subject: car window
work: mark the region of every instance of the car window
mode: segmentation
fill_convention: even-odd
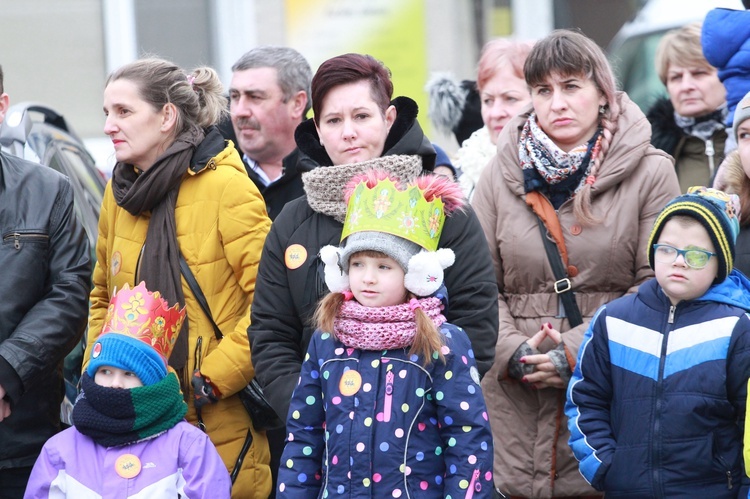
[[[77,217],[81,222],[89,238],[92,251],[92,257],[95,258],[94,247],[98,232],[98,217],[103,197],[104,183],[90,160],[86,161],[80,152],[71,146],[58,144],[57,147],[49,148],[50,154],[46,161],[49,166],[69,177],[74,191],[74,207]]]
[[[91,194],[98,210],[101,204],[104,190],[104,184],[100,174],[93,164],[92,159],[84,160],[82,153],[71,147],[67,146],[60,149],[61,154],[66,158],[70,165],[75,171],[75,175],[84,186],[87,192]]]

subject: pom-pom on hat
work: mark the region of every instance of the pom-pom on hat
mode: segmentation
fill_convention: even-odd
[[[463,194],[459,185],[443,176],[432,175],[419,177],[412,183],[404,186],[385,171],[372,170],[351,179],[344,191],[347,202],[347,213],[342,234],[342,247],[327,246],[321,249],[320,255],[325,265],[325,279],[330,292],[344,292],[349,290],[347,274],[351,255],[363,251],[371,250],[385,254],[397,261],[404,271],[406,288],[417,296],[428,296],[437,290],[443,282],[443,270],[454,263],[453,251],[446,249],[436,250],[446,215],[464,205]]]
[[[158,292],[149,292],[144,283],[143,281],[131,290],[127,284],[111,298],[102,332],[92,348],[90,361],[86,372],[93,378],[100,366],[109,366],[134,372],[145,386],[154,384],[162,380],[167,374],[167,361],[172,351],[186,314],[185,307],[181,311],[178,304],[171,308]]]
[[[648,256],[650,268],[654,269],[654,250],[653,245],[657,243],[664,226],[669,219],[675,216],[685,216],[697,220],[706,230],[714,246],[719,264],[715,284],[723,281],[733,269],[736,239],[739,232],[739,219],[740,209],[738,196],[728,194],[717,189],[702,187],[690,187],[686,193],[671,200],[657,217],[648,242]]]

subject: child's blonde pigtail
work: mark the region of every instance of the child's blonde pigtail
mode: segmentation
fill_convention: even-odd
[[[340,293],[329,293],[322,299],[320,301],[313,316],[313,323],[315,324],[316,328],[329,333],[334,334],[334,321],[345,299],[344,294]]]
[[[409,353],[423,356],[424,360],[424,366],[428,366],[435,360],[439,360],[444,363],[445,359],[442,349],[444,345],[443,337],[433,321],[420,307],[416,306],[414,308],[416,328],[416,334]],[[416,296],[410,293],[408,297],[409,302],[414,304],[417,299]]]

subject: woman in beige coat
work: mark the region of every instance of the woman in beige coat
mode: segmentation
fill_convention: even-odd
[[[524,65],[524,75],[532,96],[532,107],[512,121],[499,136],[497,155],[483,172],[473,202],[492,252],[499,291],[500,325],[494,366],[482,381],[495,441],[494,481],[500,492],[511,497],[592,497],[598,493],[583,480],[567,443],[568,433],[563,411],[565,391],[585,328],[598,306],[631,291],[652,275],[648,265],[646,245],[653,221],[663,206],[680,192],[671,158],[650,145],[651,131],[646,117],[626,95],[615,91],[615,79],[602,51],[594,42],[577,32],[558,30],[536,43]],[[557,247],[554,254],[566,275],[556,279],[542,241],[542,232]],[[577,307],[564,306],[562,296],[571,288]],[[575,321],[576,308],[583,318]]]

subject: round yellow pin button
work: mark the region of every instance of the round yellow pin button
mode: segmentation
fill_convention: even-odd
[[[118,457],[115,463],[115,470],[117,474],[123,478],[128,479],[136,477],[141,472],[141,463],[139,458],[132,454],[125,454],[119,457]]]
[[[362,378],[358,371],[350,370],[344,373],[341,378],[339,386],[340,391],[342,395],[346,396],[350,396],[356,394],[360,388],[362,383]]]
[[[294,270],[302,266],[305,262],[307,258],[307,252],[304,246],[297,244],[292,244],[286,249],[285,254],[285,263],[288,269]]]

